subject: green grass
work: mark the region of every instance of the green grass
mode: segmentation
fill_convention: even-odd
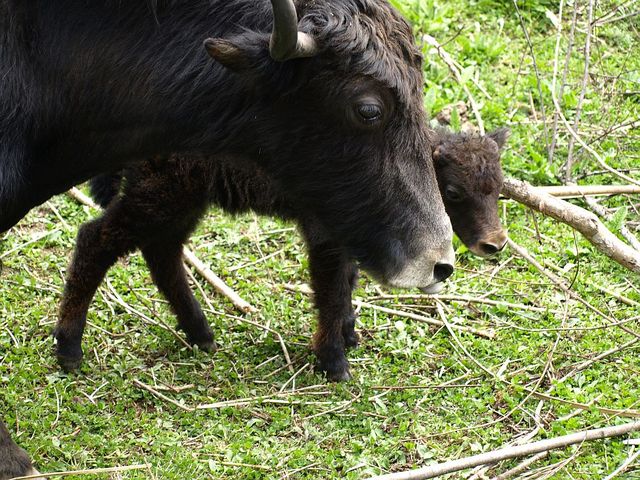
[[[191,240],[194,251],[261,313],[253,319],[269,326],[283,336],[297,375],[293,381],[277,337],[226,315],[209,314],[221,350],[213,354],[186,350],[162,324],[151,325],[119,304],[112,293],[155,322],[175,323],[165,302],[153,286],[140,255],[133,255],[113,268],[92,305],[85,342],[85,362],[79,374],[65,375],[57,368],[50,336],[77,227],[94,214],[64,195],[35,210],[2,240],[5,254],[0,303],[0,410],[17,440],[43,470],[50,471],[150,463],[152,468],[112,478],[362,478],[383,472],[402,470],[497,448],[534,429],[539,407],[540,439],[629,420],[598,409],[640,410],[640,363],[638,343],[575,372],[578,363],[630,341],[634,337],[562,293],[524,261],[507,250],[491,261],[474,258],[458,242],[458,268],[446,292],[546,308],[546,312],[477,304],[445,303],[449,322],[497,331],[493,340],[456,332],[464,351],[446,330],[362,308],[357,324],[363,344],[349,354],[355,379],[349,384],[330,385],[306,366],[314,363],[309,344],[315,321],[309,297],[283,289],[283,284],[308,282],[304,247],[292,226],[272,219],[246,216],[235,219],[213,210]],[[558,126],[555,154],[549,163],[546,146],[553,134],[552,81],[556,35],[546,10],[557,12],[557,2],[534,0],[518,1],[536,60],[538,74],[512,3],[487,0],[396,0],[420,37],[427,32],[438,40],[458,63],[488,129],[506,125],[513,131],[503,162],[507,174],[539,184],[561,184],[569,137],[563,125]],[[614,128],[640,116],[640,68],[640,16],[597,26],[592,46],[590,74],[578,131],[614,168],[639,167],[639,129]],[[603,313],[637,331],[640,311],[597,288],[603,286],[640,303],[640,279],[604,257],[569,228],[511,202],[502,202],[502,218],[512,238],[552,270],[573,282],[571,289]],[[552,478],[599,478],[613,471],[629,454],[631,448],[616,438],[559,450],[530,468],[558,467]],[[435,50],[425,47],[425,102],[432,115],[457,101],[470,102]],[[572,121],[580,98],[586,13],[580,5],[577,34],[562,100],[563,113]],[[573,174],[582,183],[621,183],[611,175],[590,175],[601,169],[589,154],[576,147]],[[623,220],[637,233],[639,196],[607,199],[602,203],[620,212],[612,230]],[[161,389],[165,396],[188,406],[245,398],[247,403],[189,413],[135,385],[135,380]],[[394,308],[435,316],[432,300],[370,300]],[[559,70],[563,68],[573,7],[565,6]],[[202,279],[196,277],[216,310],[236,314]],[[355,295],[363,300],[378,295],[377,285],[365,277]],[[598,19],[623,2],[599,1],[593,17]],[[541,400],[528,394],[533,388],[561,400]],[[453,123],[477,123],[471,110]],[[230,272],[233,268],[273,254],[268,260]],[[620,478],[638,478],[640,468],[634,466]],[[489,476],[516,465],[516,461],[499,465]],[[593,405],[577,413],[572,403]],[[484,372],[468,355],[494,374]],[[382,391],[379,386],[407,387]],[[488,97],[470,79],[485,87]]]

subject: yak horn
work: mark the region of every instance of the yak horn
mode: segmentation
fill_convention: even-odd
[[[298,21],[297,14],[293,0],[271,0],[274,20],[272,34],[270,40],[270,54],[273,59],[280,62],[296,58],[315,56],[318,50],[317,42],[306,33],[298,31]]]

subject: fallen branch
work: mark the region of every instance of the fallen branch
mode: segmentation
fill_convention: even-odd
[[[202,262],[197,257],[193,252],[184,246],[183,253],[184,261],[191,266],[221,294],[226,297],[240,310],[245,313],[253,313],[257,311],[254,307],[244,300],[219,277]],[[77,188],[73,187],[68,193],[74,199],[85,205],[95,209],[101,208],[89,197]]]
[[[389,308],[369,303],[354,299],[352,302],[355,307],[362,307],[378,311],[392,315],[407,318],[440,327],[449,327],[453,329],[477,335],[486,338],[491,339],[495,338],[495,332],[488,330],[482,330],[455,324],[448,325],[443,322],[430,317],[425,316],[399,310]]]
[[[593,196],[628,194],[640,194],[640,186],[634,185],[586,185],[582,186],[578,185],[564,185],[562,186],[551,186],[535,187],[540,190],[553,196],[559,198],[571,198]]]
[[[589,197],[585,197],[584,199],[590,209],[596,214],[600,217],[610,222],[613,218],[613,215],[608,213],[605,208],[601,205],[594,199]],[[635,236],[628,228],[623,221],[619,227],[620,234],[635,250],[640,252],[640,242]]]
[[[571,126],[562,112],[555,93],[551,91],[553,103],[560,119],[564,124],[567,130],[576,141],[587,151],[591,154],[603,169],[629,183],[640,186],[640,181],[637,180],[624,174],[607,164],[605,160],[590,146],[583,141],[575,130]]]
[[[490,464],[513,458],[527,456],[584,442],[623,435],[640,430],[640,421],[617,426],[613,426],[579,432],[555,438],[538,441],[522,445],[503,448],[489,452],[425,467],[411,471],[394,473],[372,477],[368,480],[419,480],[432,478],[485,464]]]
[[[490,480],[506,480],[524,471],[533,464],[538,461],[547,457],[549,452],[545,451],[537,454],[527,459],[521,463],[509,470],[508,470],[493,478]]]
[[[596,215],[580,207],[556,198],[551,195],[532,186],[526,182],[509,178],[504,181],[502,192],[504,195],[546,215],[550,216],[568,225],[577,230],[599,250],[613,260],[634,272],[640,274],[640,253],[622,241],[607,229]]]

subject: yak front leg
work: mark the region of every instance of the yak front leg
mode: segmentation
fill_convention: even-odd
[[[351,296],[353,276],[352,264],[343,249],[332,242],[320,242],[308,241],[311,281],[315,294],[315,301],[318,312],[318,327],[314,337],[314,348],[318,361],[318,369],[326,373],[328,379],[332,381],[345,381],[351,378],[349,367],[345,352],[347,344],[354,345],[357,341],[353,327],[354,318],[351,303]]]

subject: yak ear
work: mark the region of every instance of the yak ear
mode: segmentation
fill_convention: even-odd
[[[243,71],[249,69],[252,63],[250,48],[243,46],[237,41],[220,38],[209,38],[204,41],[204,46],[210,56],[227,68],[233,71]]]
[[[488,134],[487,136],[495,141],[499,148],[502,149],[506,143],[506,142],[510,135],[510,130],[507,128],[500,128]]]

